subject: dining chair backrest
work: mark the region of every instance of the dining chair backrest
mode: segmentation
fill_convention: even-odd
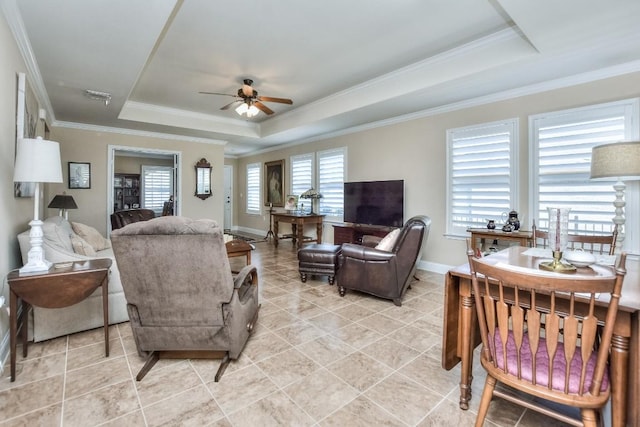
[[[468,251],[472,283],[482,341],[481,362],[488,375],[477,418],[483,420],[492,397],[504,395],[495,386],[497,381],[535,397],[581,409],[584,425],[590,425],[588,420],[597,418],[593,408],[601,408],[607,402],[610,392],[607,368],[609,349],[625,272],[626,253],[620,256],[620,263],[613,274],[576,277],[572,275],[501,265],[491,261],[491,257],[477,258]],[[599,294],[608,294],[610,301],[607,308],[596,305]],[[523,399],[511,396],[509,400],[522,405]],[[563,419],[562,415],[551,413],[549,415]]]
[[[572,250],[581,250],[601,255],[605,254],[614,255],[618,232],[616,226],[611,234],[568,234],[567,245],[567,249]],[[532,237],[533,247],[540,247],[545,248],[549,247],[549,235],[548,231],[538,229],[534,221],[532,228]]]

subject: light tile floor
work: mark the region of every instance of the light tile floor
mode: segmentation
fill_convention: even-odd
[[[258,324],[241,357],[230,365],[219,383],[213,382],[219,360],[161,360],[140,383],[134,379],[144,362],[137,354],[128,323],[111,326],[110,357],[105,358],[102,328],[30,345],[28,359],[19,356],[17,380],[9,382],[7,365],[0,380],[0,426],[155,426],[164,425],[205,426],[472,426],[484,378],[482,367],[475,366],[471,409],[465,412],[458,408],[459,366],[448,372],[441,368],[441,348],[443,276],[423,271],[407,293],[402,307],[395,307],[392,302],[353,292],[341,298],[335,286],[328,285],[326,277],[313,277],[303,284],[298,275],[296,253],[288,241],[275,250],[271,243],[257,243],[252,259],[259,271],[261,308]],[[557,426],[561,424],[496,398],[492,404],[486,426]]]

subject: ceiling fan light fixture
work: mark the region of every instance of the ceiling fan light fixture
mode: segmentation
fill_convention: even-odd
[[[260,111],[255,105],[251,105],[248,109],[246,113],[247,117],[249,117],[249,118],[257,115]]]
[[[256,106],[252,104],[250,105],[246,102],[244,102],[238,106],[235,110],[239,115],[246,115],[246,117],[250,118],[256,116],[260,111]]]
[[[244,102],[238,106],[235,110],[239,115],[242,115],[248,112],[249,108],[247,104]]]

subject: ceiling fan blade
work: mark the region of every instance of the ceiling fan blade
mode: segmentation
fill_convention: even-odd
[[[214,95],[229,96],[236,97],[236,95],[227,94],[221,93],[211,92],[201,91],[198,93],[203,94]]]
[[[259,109],[265,113],[269,115],[273,114],[275,112],[273,111],[265,105],[258,101],[256,101],[252,104],[254,105]]]
[[[238,102],[242,101],[240,100],[236,100],[220,108],[222,110],[226,110],[230,108],[230,107]]]
[[[291,99],[280,98],[268,97],[264,96],[260,96],[259,95],[258,100],[262,101],[271,102],[275,102],[280,103],[287,104],[291,105],[293,103]]]

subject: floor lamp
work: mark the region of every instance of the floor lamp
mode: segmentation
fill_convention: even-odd
[[[47,271],[52,264],[45,259],[42,245],[43,239],[42,222],[39,218],[41,193],[40,183],[63,183],[59,146],[58,142],[48,141],[39,137],[35,139],[18,139],[14,171],[14,182],[35,183],[34,202],[34,213],[33,220],[29,223],[31,227],[30,234],[30,249],[28,253],[28,262],[20,270],[20,274]]]
[[[616,243],[616,252],[622,251],[625,234],[624,226],[625,222],[624,210],[625,204],[624,196],[625,186],[624,181],[640,180],[640,141],[623,142],[600,145],[593,147],[591,161],[591,179],[605,179],[616,178],[617,180],[613,187],[616,193],[616,197],[614,202],[615,210],[615,216],[612,221],[617,225],[618,231],[618,235]]]

